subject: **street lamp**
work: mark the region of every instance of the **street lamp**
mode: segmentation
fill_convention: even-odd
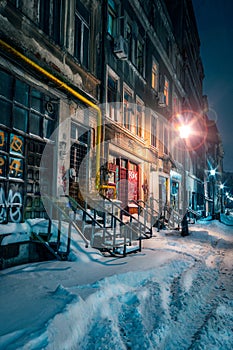
[[[188,150],[187,145],[188,139],[190,136],[192,132],[191,126],[183,121],[182,121],[178,127],[178,130],[180,138],[184,140],[185,147],[184,152],[184,165],[183,163],[184,169],[184,195],[183,199],[184,201],[184,205],[185,211],[187,208],[187,202],[188,202],[187,198],[187,194],[186,181],[187,181],[186,176],[186,163],[187,159],[186,155],[188,154]],[[181,115],[178,115],[179,118],[181,118]]]
[[[213,202],[212,209],[212,220],[216,219],[215,218],[215,183],[214,179],[215,181],[215,176],[216,172],[215,169],[211,169],[210,171],[210,175],[212,180],[212,198]]]
[[[222,184],[220,184],[220,194],[221,198],[220,196],[221,203],[220,201],[221,207],[221,213],[223,213],[224,212],[223,207],[223,193],[224,185]]]
[[[191,130],[191,129],[190,125],[186,124],[182,125],[179,128],[179,130],[180,138],[185,139],[186,139],[190,136]]]

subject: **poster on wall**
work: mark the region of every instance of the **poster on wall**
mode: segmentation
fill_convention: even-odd
[[[137,196],[138,180],[138,173],[137,171],[129,170],[128,173],[128,200],[137,200]]]

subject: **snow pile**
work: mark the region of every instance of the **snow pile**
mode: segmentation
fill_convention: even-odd
[[[88,257],[66,262],[51,262],[27,265],[4,270],[1,275],[3,286],[0,290],[0,299],[6,301],[1,309],[5,322],[1,328],[0,348],[9,350],[23,349],[27,350],[46,349],[67,350],[71,349],[78,350],[113,349],[117,350],[158,349],[180,350],[193,349],[229,350],[233,348],[232,330],[233,326],[233,263],[232,259],[233,239],[232,227],[226,226],[216,221],[207,222],[190,226],[190,235],[184,238],[178,232],[155,231],[153,238],[143,241],[144,248],[142,252],[121,259],[101,257],[88,249],[77,248],[73,254],[80,254]],[[72,247],[78,246],[74,239]]]

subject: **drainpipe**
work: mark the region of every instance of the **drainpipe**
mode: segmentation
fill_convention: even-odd
[[[101,132],[101,111],[99,107],[95,104],[83,96],[75,90],[61,80],[57,78],[46,70],[41,67],[33,61],[28,58],[18,51],[2,40],[0,38],[0,47],[9,53],[20,59],[29,65],[49,79],[51,81],[56,84],[58,88],[63,89],[68,92],[81,101],[85,103],[97,111],[97,129],[96,152],[96,188],[98,191],[100,184],[100,154]]]

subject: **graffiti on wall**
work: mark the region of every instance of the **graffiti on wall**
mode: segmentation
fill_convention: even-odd
[[[22,184],[12,183],[9,186],[8,192],[4,187],[3,184],[0,184],[0,223],[5,223],[9,221],[11,222],[18,223],[22,221],[22,207],[23,205]]]
[[[22,155],[23,157],[24,147],[24,141],[23,137],[14,134],[10,134],[9,151],[10,155],[9,159],[6,155],[0,154],[0,176],[3,177],[8,177],[8,174],[10,177],[17,178],[23,178],[23,164],[24,166]],[[8,140],[8,134],[0,129],[0,151],[2,151],[7,152]]]
[[[23,199],[23,183],[12,182],[13,179],[20,179],[21,182],[23,178],[24,160],[24,137],[11,133],[8,134],[6,131],[0,130],[0,176],[3,180],[0,184],[0,223],[4,223],[11,222],[18,223],[22,221]]]

